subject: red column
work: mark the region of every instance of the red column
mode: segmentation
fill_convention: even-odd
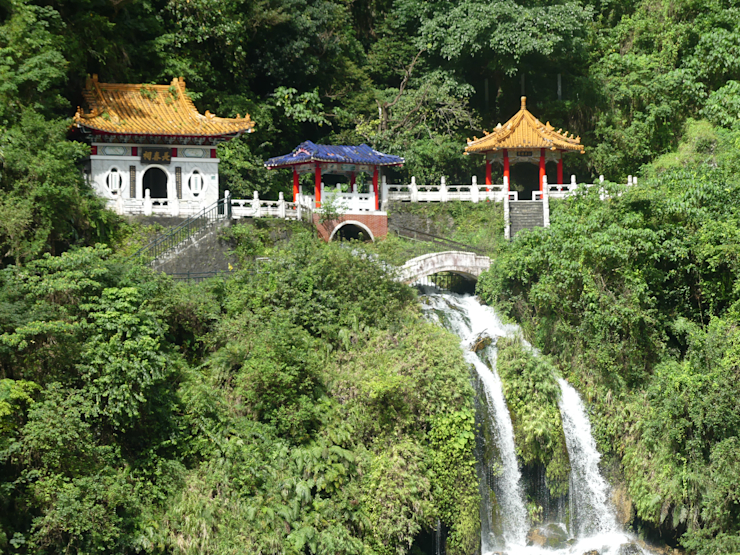
[[[508,153],[508,149],[503,149],[503,173],[505,178],[507,182],[507,193],[510,189],[510,169]]]
[[[351,172],[350,177],[350,192],[355,194],[356,177],[354,172]]]
[[[320,164],[316,162],[315,173],[315,198],[316,208],[320,208],[321,204],[321,171]]]
[[[485,191],[490,191],[490,185],[492,185],[492,165],[490,160],[486,160],[486,175],[485,179],[486,179],[485,183],[487,187]]]
[[[297,201],[297,197],[299,192],[299,176],[294,166],[293,171],[293,202]]]
[[[373,188],[375,196],[375,210],[378,211],[379,209],[379,203],[378,184],[379,176],[378,167],[375,165],[373,173]]]
[[[557,183],[559,184],[563,184],[563,168],[562,151],[558,160],[557,165]]]
[[[543,189],[543,181],[546,174],[545,167],[545,149],[541,147],[540,151],[539,174],[539,190],[542,191]]]

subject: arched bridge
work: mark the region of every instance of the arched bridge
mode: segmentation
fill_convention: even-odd
[[[407,283],[412,283],[424,277],[443,272],[449,272],[459,274],[472,279],[477,279],[482,272],[489,269],[491,262],[490,257],[478,255],[474,253],[461,251],[447,251],[428,254],[407,261],[400,269],[398,280]]]

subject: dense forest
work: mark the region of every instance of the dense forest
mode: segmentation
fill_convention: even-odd
[[[81,166],[90,148],[71,124],[87,75],[98,74],[102,82],[167,83],[182,75],[199,110],[227,116],[250,113],[256,132],[219,146],[222,184],[237,196],[275,196],[291,186],[285,173],[264,171],[263,159],[291,151],[300,141],[368,144],[407,159],[398,178],[467,180],[484,172],[480,158],[462,156],[465,140],[511,117],[523,92],[534,115],[581,137],[587,154],[566,159],[566,171],[584,178],[605,174],[607,197],[594,188],[552,205],[552,225],[503,242],[499,208],[431,208],[454,222],[455,237],[489,250],[496,262],[477,284],[480,297],[521,325],[525,336],[543,355],[536,361],[517,341],[501,342],[501,372],[511,404],[523,463],[539,461],[564,484],[562,445],[551,438],[557,414],[552,374],[563,374],[585,395],[611,482],[626,487],[634,513],[632,528],[648,537],[701,554],[740,552],[739,266],[740,123],[740,5],[716,0],[531,2],[468,0],[0,0],[0,553],[423,553],[438,522],[446,528],[448,554],[474,554],[480,547],[479,493],[474,468],[474,391],[457,338],[425,320],[413,290],[392,280],[385,261],[402,262],[411,247],[394,238],[367,248],[368,256],[318,241],[311,230],[295,224],[277,234],[255,225],[233,231],[242,266],[231,278],[188,286],[132,263],[127,257],[140,241],[140,230],[104,208],[82,177]],[[629,173],[641,176],[639,187],[617,186]],[[253,256],[270,257],[259,273],[250,270]]]

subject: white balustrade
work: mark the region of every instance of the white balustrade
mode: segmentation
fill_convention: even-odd
[[[476,176],[472,177],[470,184],[448,184],[444,176],[440,178],[439,184],[419,185],[413,176],[408,184],[390,184],[383,175],[381,187],[383,210],[387,208],[388,202],[487,202],[518,201],[518,191],[510,191],[506,177],[502,184],[479,185]],[[251,199],[231,199],[232,218],[255,217],[275,217],[285,219],[301,219],[315,210],[315,200],[313,195],[303,195],[303,187],[299,185],[299,192],[293,202],[286,201],[282,192],[276,201],[259,199],[259,193],[255,191]],[[375,213],[375,196],[372,190],[367,193],[357,193],[357,184],[348,191],[343,191],[341,185],[327,188],[321,183],[321,199],[334,203],[338,211],[345,214]],[[177,201],[171,202],[166,199],[150,199],[148,189],[144,199],[123,199],[125,213],[172,213],[177,209],[180,215],[194,215],[203,207],[193,201]],[[566,198],[574,193],[578,188],[576,177],[572,175],[569,183],[549,184],[546,177],[543,181],[543,191],[533,191],[532,200],[540,200],[549,204],[550,199]],[[637,178],[629,175],[627,185],[637,185]],[[120,201],[113,199],[108,204],[115,210]],[[605,177],[599,176],[599,184],[603,183]],[[586,188],[593,184],[584,184]]]

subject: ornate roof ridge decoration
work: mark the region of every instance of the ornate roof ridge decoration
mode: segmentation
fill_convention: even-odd
[[[249,116],[233,118],[218,118],[208,111],[203,115],[199,113],[186,91],[185,81],[182,77],[173,79],[169,85],[99,83],[97,74],[87,79],[83,95],[89,109],[88,113],[79,107],[73,119],[77,126],[88,131],[121,135],[188,136],[233,138],[246,132],[253,132],[254,124]]]
[[[382,153],[365,144],[355,145],[318,145],[310,141],[304,141],[289,154],[268,159],[264,164],[268,169],[272,169],[313,162],[326,162],[331,163],[388,166],[400,165],[404,163],[404,159],[397,156]]]
[[[472,141],[469,138],[465,153],[481,153],[503,149],[530,149],[543,148],[554,150],[584,152],[584,146],[580,144],[580,136],[576,137],[561,129],[555,130],[549,123],[543,124],[526,109],[526,96],[521,96],[521,109],[504,125],[498,124],[492,133],[488,133],[482,138],[474,137]]]

